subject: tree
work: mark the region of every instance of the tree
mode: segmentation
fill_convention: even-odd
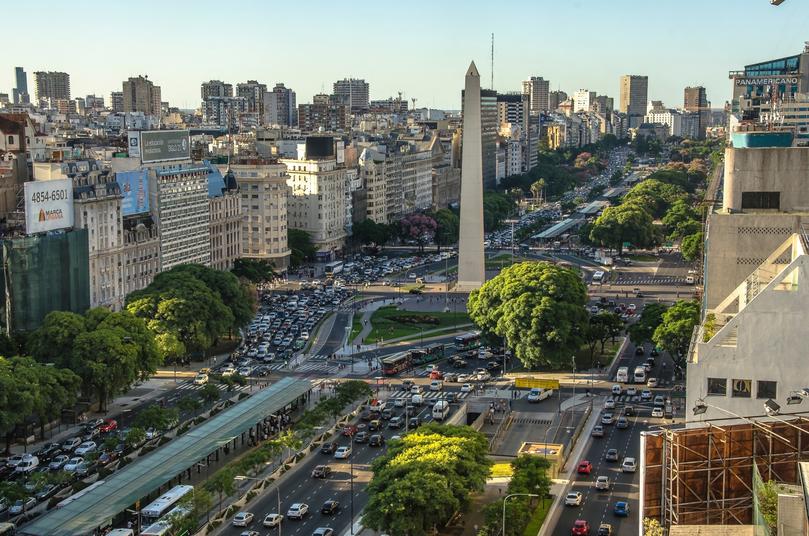
[[[139,377],[138,348],[127,333],[122,328],[100,328],[93,331],[80,334],[75,341],[72,352],[74,363],[73,370],[82,378],[82,389],[86,394],[93,393],[97,396],[100,411],[104,411],[109,398],[129,388]]]
[[[634,344],[639,345],[651,341],[656,328],[662,323],[662,317],[667,309],[666,305],[659,303],[650,303],[645,306],[637,322],[629,326],[628,331],[631,340]]]
[[[261,259],[237,258],[234,262],[234,266],[231,271],[236,277],[245,279],[253,283],[263,283],[272,280],[277,276],[273,269],[272,263]]]
[[[231,310],[233,321],[230,327],[236,329],[243,327],[250,323],[253,319],[255,311],[255,297],[243,287],[236,276],[230,272],[217,270],[198,264],[184,264],[173,268],[156,276],[156,280],[168,277],[170,275],[176,275],[187,274],[203,282],[209,288],[219,295],[223,304]]]
[[[651,245],[654,241],[653,221],[648,212],[639,204],[626,202],[618,206],[606,208],[594,223],[590,236],[591,240],[605,246],[613,247],[618,250],[618,256],[622,255],[624,244],[628,242],[636,247],[645,247]]]
[[[197,398],[190,396],[185,396],[179,400],[177,404],[177,408],[181,411],[185,413],[190,413],[196,411],[201,408],[201,403]]]
[[[420,251],[423,251],[425,245],[433,240],[437,227],[436,221],[431,217],[425,214],[414,213],[407,216],[399,222],[403,237],[407,239],[413,240],[418,244]]]
[[[87,331],[84,317],[75,313],[63,311],[55,311],[46,315],[41,325],[30,337],[29,345],[32,357],[42,363],[54,363],[58,366],[67,366],[71,364],[69,351],[73,346],[76,337]]]
[[[603,353],[605,344],[608,340],[613,339],[620,334],[624,326],[623,322],[618,315],[611,312],[603,312],[590,316],[589,323],[585,332],[590,352],[590,360],[594,361],[596,345],[600,342],[600,352]]]
[[[17,377],[11,362],[5,359],[0,359],[0,434],[5,435],[6,445],[5,453],[9,454],[14,431],[33,411],[37,397],[36,384],[27,376]]]
[[[179,504],[189,511],[188,513],[176,514],[169,518],[172,530],[172,534],[191,534],[195,533],[198,527],[200,518],[204,515],[207,516],[213,505],[213,500],[209,492],[204,487],[196,487],[193,492],[184,496]]]
[[[205,484],[204,489],[218,495],[218,501],[219,505],[218,510],[221,514],[222,508],[222,502],[224,497],[235,493],[235,470],[231,467],[226,466],[215,473]]]
[[[524,262],[508,267],[478,290],[471,293],[468,303],[469,316],[484,332],[503,337],[516,356],[526,367],[551,366],[560,366],[567,363],[584,342],[584,333],[587,323],[587,314],[584,308],[587,301],[586,288],[577,271],[561,267],[548,262]]]
[[[458,241],[460,223],[459,218],[455,213],[448,209],[440,209],[435,212],[434,217],[437,225],[434,238],[435,242],[439,247],[452,245]]]
[[[35,394],[31,414],[36,417],[40,427],[40,436],[44,438],[44,428],[47,423],[52,421],[60,416],[63,409],[74,406],[76,400],[81,380],[72,370],[43,365],[28,357],[18,357],[11,359],[10,363],[14,376],[19,380],[28,382],[32,387]]]
[[[542,195],[546,185],[545,179],[541,178],[530,185],[530,190],[534,199],[541,199]]]
[[[352,227],[353,238],[361,244],[372,244],[382,246],[388,242],[391,238],[391,233],[389,228],[386,224],[378,223],[373,220],[367,218]]]
[[[290,228],[288,231],[288,246],[291,250],[290,265],[296,267],[302,264],[306,261],[315,258],[316,249],[312,242],[311,237],[306,231]]]
[[[131,428],[130,428],[125,437],[124,440],[126,448],[131,450],[144,443],[146,439],[145,429],[136,426]]]
[[[199,391],[199,395],[205,403],[212,403],[220,398],[220,390],[214,385],[209,383],[204,385]]]
[[[134,421],[134,426],[144,429],[153,428],[157,430],[166,431],[173,427],[178,422],[179,413],[177,407],[167,408],[154,404],[144,409],[139,412]]]
[[[700,231],[684,237],[681,242],[680,249],[683,259],[690,262],[695,260],[701,257],[704,240],[704,235],[702,231]]]
[[[664,536],[664,531],[657,519],[647,517],[643,519],[643,536]]]
[[[487,231],[492,231],[498,228],[501,224],[502,220],[510,216],[514,210],[515,206],[513,199],[506,195],[498,192],[485,192],[483,198],[483,206],[484,228]]]
[[[616,170],[611,176],[609,180],[609,184],[612,186],[616,186],[623,180],[624,174],[621,170]]]
[[[652,178],[648,178],[629,190],[623,199],[623,204],[634,201],[645,208],[653,217],[658,218],[662,217],[668,208],[673,205],[676,201],[686,199],[686,193],[682,188],[676,185],[670,184]]]
[[[669,353],[677,364],[684,366],[684,362],[691,338],[695,327],[699,321],[700,311],[699,302],[680,300],[670,307],[662,316],[662,323],[655,329],[652,339],[658,346]]]
[[[116,312],[108,313],[98,325],[97,329],[119,329],[125,332],[129,342],[133,343],[136,349],[137,375],[140,380],[144,380],[154,374],[159,366],[163,363],[163,357],[157,344],[154,335],[148,328],[144,320],[135,316],[127,310]]]
[[[504,495],[517,494],[534,494],[544,498],[549,493],[551,481],[547,473],[551,463],[545,458],[528,455],[521,455],[511,462],[513,476]],[[511,536],[523,536],[532,514],[531,501],[529,497],[523,495],[514,497],[505,504],[508,522],[506,526],[506,535]],[[499,500],[490,504],[485,508],[486,532],[490,534],[497,534],[501,530],[503,501]]]
[[[180,363],[187,354],[185,346],[177,337],[176,333],[168,332],[156,334],[155,340],[158,350],[163,359],[163,362],[167,364],[175,364]]]
[[[702,227],[698,212],[684,200],[680,199],[675,202],[667,211],[662,220],[671,241],[700,231]]]

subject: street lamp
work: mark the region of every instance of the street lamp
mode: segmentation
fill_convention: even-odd
[[[277,507],[278,513],[280,516],[281,512],[280,485],[280,480],[276,482],[277,498]],[[244,475],[234,475],[234,481],[238,481],[249,480],[258,481],[262,479],[248,477]],[[278,525],[278,536],[281,536],[281,529],[282,531],[281,522]]]
[[[503,498],[502,521],[502,535],[506,536],[505,526],[506,516],[506,502],[510,497],[519,496],[535,497],[539,497],[539,494],[523,493],[513,493],[515,494],[510,494]]]

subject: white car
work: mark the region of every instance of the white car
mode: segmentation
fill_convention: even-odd
[[[465,393],[467,393],[472,392],[473,388],[472,384],[466,383],[461,386],[460,392]]]
[[[629,472],[633,473],[636,472],[636,462],[635,458],[631,457],[626,457],[623,461],[621,468],[622,472]]]
[[[286,517],[290,519],[296,519],[298,520],[303,519],[304,516],[308,514],[309,508],[307,504],[303,503],[295,503],[290,506],[287,513]]]
[[[626,391],[627,396],[636,396],[637,394],[637,389],[634,387],[628,387]]]
[[[652,396],[652,394],[650,390],[646,389],[642,391],[641,392],[641,399],[644,400],[651,400]]]
[[[601,423],[604,425],[609,425],[613,424],[614,420],[613,415],[612,413],[604,413],[601,418]]]
[[[237,513],[235,517],[233,518],[232,525],[235,526],[245,527],[252,523],[255,515],[250,512],[244,511]]]
[[[236,373],[236,369],[231,367],[227,367],[227,368],[222,369],[221,374],[222,377],[226,377],[234,375]]]
[[[63,469],[65,472],[72,473],[77,471],[78,465],[85,461],[83,457],[72,457],[68,462],[64,464]]]
[[[441,391],[443,388],[443,382],[439,380],[435,380],[431,382],[430,387],[429,386],[430,391]]]
[[[581,506],[583,499],[583,495],[579,492],[571,492],[566,495],[565,500],[565,506]]]
[[[614,409],[615,407],[615,401],[613,398],[609,398],[605,401],[604,408],[607,409]]]
[[[395,407],[404,407],[406,402],[405,398],[395,398],[393,402]]]
[[[209,379],[208,375],[203,373],[199,373],[201,374],[197,374],[193,381],[194,386],[195,385],[204,385],[208,383]]]
[[[526,398],[529,403],[535,403],[550,397],[552,394],[552,389],[532,388],[529,392]]]
[[[610,486],[609,478],[606,476],[598,476],[596,480],[596,489],[599,490],[609,490]]]
[[[655,407],[652,409],[651,416],[653,417],[660,418],[664,417],[664,412],[662,407]]]
[[[94,452],[97,448],[96,442],[91,441],[86,442],[82,443],[75,449],[74,454],[81,456],[83,456],[89,453]]]
[[[280,525],[282,521],[284,516],[280,514],[276,513],[269,513],[264,519],[262,525],[269,528],[276,527]]]
[[[614,385],[613,385],[611,390],[613,395],[618,396],[622,394],[622,388],[620,385],[616,384]]]
[[[350,457],[352,451],[350,446],[341,446],[335,451],[334,456],[335,459],[346,459]]]
[[[650,377],[647,382],[647,387],[653,388],[658,387],[659,383],[658,379],[654,377]]]
[[[410,389],[410,393],[413,394],[420,394],[424,391],[423,390],[422,386],[418,385],[412,385]]]

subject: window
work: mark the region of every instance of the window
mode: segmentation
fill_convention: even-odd
[[[780,209],[780,192],[742,192],[742,209]]]
[[[708,383],[707,394],[710,396],[726,396],[727,392],[727,378],[708,378]]]
[[[746,379],[732,379],[732,397],[741,398],[751,398],[751,388],[752,380]]]
[[[757,399],[775,399],[777,395],[777,381],[757,381]]]

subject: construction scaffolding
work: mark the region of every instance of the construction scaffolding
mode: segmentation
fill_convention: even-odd
[[[803,417],[774,420],[762,415],[740,423],[738,419],[727,419],[735,423],[726,425],[719,421],[714,421],[706,426],[697,428],[665,429],[643,433],[641,439],[641,506],[643,517],[657,518],[664,527],[679,525],[750,525],[753,521],[754,487],[754,464],[764,481],[771,480],[781,483],[799,484],[798,462],[809,460],[809,420]]]

